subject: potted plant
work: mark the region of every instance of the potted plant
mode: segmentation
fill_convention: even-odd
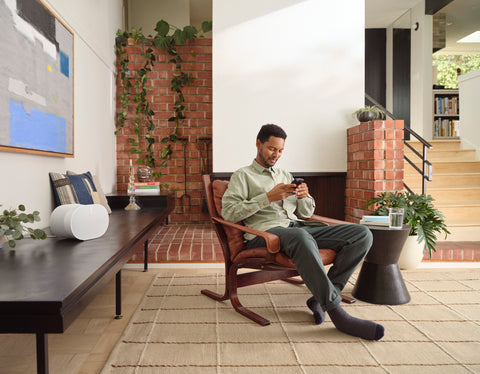
[[[385,112],[378,108],[374,106],[366,106],[364,107],[359,109],[354,112],[353,115],[355,115],[359,121],[360,122],[367,122],[379,119],[384,119],[385,117]]]
[[[18,207],[19,213],[16,209],[8,210],[4,210],[0,215],[0,238],[5,238],[10,248],[14,248],[16,245],[15,241],[20,240],[24,238],[24,233],[28,233],[32,239],[44,239],[47,237],[45,231],[38,229],[32,229],[24,224],[40,221],[39,211],[35,211],[32,213],[24,213],[26,209],[24,205],[19,205]],[[2,245],[0,240],[0,242],[0,248]]]
[[[432,251],[435,251],[436,239],[436,234],[445,233],[445,238],[450,234],[445,223],[444,215],[432,205],[434,200],[430,195],[418,194],[406,191],[407,192],[383,192],[372,198],[367,201],[366,206],[376,205],[373,215],[380,215],[384,216],[389,214],[388,209],[391,207],[399,207],[404,208],[404,214],[403,223],[410,226],[409,238],[407,240],[400,256],[399,263],[400,268],[407,269],[415,268],[421,261],[426,250],[431,258]],[[411,248],[412,253],[406,250]],[[417,248],[413,248],[415,243]]]

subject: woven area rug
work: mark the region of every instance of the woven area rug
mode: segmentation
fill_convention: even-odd
[[[102,374],[156,373],[370,373],[480,373],[480,269],[438,270],[404,271],[404,278],[412,299],[408,304],[394,306],[369,304],[361,301],[343,307],[356,317],[372,319],[383,324],[386,330],[385,338],[377,342],[367,341],[344,334],[335,329],[328,317],[322,325],[314,325],[305,303],[309,295],[305,285],[295,285],[279,281],[239,289],[240,300],[254,311],[271,320],[271,326],[261,327],[235,312],[229,301],[217,302],[199,293],[202,288],[223,292],[224,276],[217,274],[159,274],[154,280],[103,369]],[[346,289],[346,294],[350,294],[355,280],[355,274]]]

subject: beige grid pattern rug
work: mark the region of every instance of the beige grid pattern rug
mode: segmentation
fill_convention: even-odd
[[[480,373],[480,269],[430,270],[402,272],[412,299],[408,304],[394,306],[369,304],[361,301],[343,307],[356,317],[372,319],[384,325],[386,330],[385,337],[379,342],[367,341],[344,334],[335,329],[329,318],[321,325],[314,325],[305,303],[309,295],[306,287],[279,281],[239,289],[240,299],[244,304],[271,321],[271,326],[262,327],[235,312],[228,301],[217,302],[199,293],[204,288],[223,292],[224,277],[220,275],[200,274],[191,276],[183,274],[157,275],[104,367],[103,374],[204,373],[279,373],[283,374],[298,373]],[[355,274],[346,288],[346,294],[350,294],[355,280]]]

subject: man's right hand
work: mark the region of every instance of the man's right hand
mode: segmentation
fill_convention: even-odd
[[[297,185],[293,184],[289,184],[281,183],[277,185],[273,188],[273,189],[268,192],[267,191],[267,196],[270,202],[278,201],[286,199],[288,197],[296,194],[295,190]]]

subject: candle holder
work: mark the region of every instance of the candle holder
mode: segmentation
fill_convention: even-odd
[[[129,170],[129,181],[128,188],[127,192],[129,197],[129,204],[123,209],[128,210],[141,210],[140,206],[136,203],[135,198],[135,183],[134,170],[131,159],[130,161]]]

